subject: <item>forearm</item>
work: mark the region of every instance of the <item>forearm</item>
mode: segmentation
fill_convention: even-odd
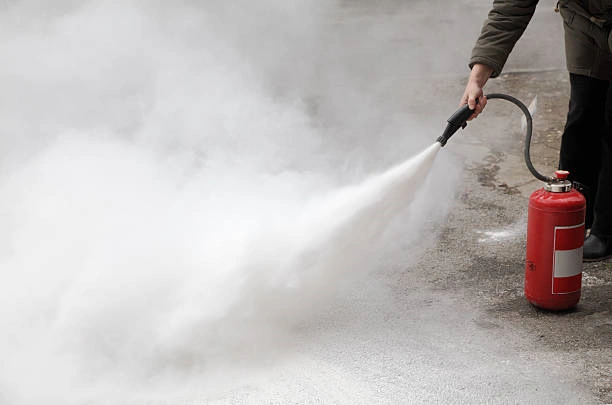
[[[486,83],[491,76],[493,72],[493,68],[489,66],[484,64],[476,63],[472,67],[468,82],[471,83],[480,88],[483,88]]]
[[[530,21],[535,11],[538,0],[495,0],[492,9],[489,13],[488,17],[484,24],[480,35],[473,49],[469,64],[471,68],[477,64],[483,64],[491,67],[492,71],[489,77],[495,77],[499,75],[508,57],[514,46],[523,33]]]

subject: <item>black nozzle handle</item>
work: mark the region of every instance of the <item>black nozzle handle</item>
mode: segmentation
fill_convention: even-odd
[[[466,104],[461,107],[447,120],[448,124],[445,130],[441,136],[437,140],[443,147],[450,137],[461,128],[462,129],[467,126],[467,120],[471,117],[475,110],[476,109],[470,109],[468,104]]]
[[[475,111],[474,109],[470,109],[468,103],[457,110],[447,121],[449,124],[458,125],[463,129],[467,125],[467,121]]]

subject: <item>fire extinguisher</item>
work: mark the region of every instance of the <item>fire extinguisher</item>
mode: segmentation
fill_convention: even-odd
[[[586,202],[584,196],[573,188],[567,177],[569,172],[560,170],[555,173],[556,177],[545,183],[543,188],[532,193],[529,200],[525,278],[525,296],[533,305],[550,310],[562,310],[574,307],[580,299],[582,270],[582,256],[585,228],[585,212]]]
[[[557,170],[554,177],[548,177],[541,174],[532,165],[530,157],[530,148],[532,132],[532,118],[529,110],[520,100],[505,94],[495,93],[487,95],[487,99],[503,99],[511,102],[521,109],[526,119],[526,135],[524,151],[524,157],[527,167],[534,176],[545,183],[543,188],[532,193],[529,200],[527,232],[527,242],[524,289],[526,299],[535,306],[549,310],[563,310],[575,307],[580,300],[582,272],[582,257],[586,203],[584,196],[573,188],[568,178],[570,172]],[[465,128],[467,120],[473,113],[466,104],[454,113],[448,121],[447,128],[437,140],[443,147],[449,138],[460,128]]]

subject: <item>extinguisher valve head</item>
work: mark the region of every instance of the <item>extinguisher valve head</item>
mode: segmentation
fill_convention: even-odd
[[[550,181],[546,182],[544,187],[546,191],[558,193],[561,192],[569,192],[572,188],[572,183],[568,180],[569,172],[564,170],[556,170],[554,178],[550,178]]]

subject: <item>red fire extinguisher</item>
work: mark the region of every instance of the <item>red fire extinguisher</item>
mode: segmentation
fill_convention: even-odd
[[[574,307],[580,300],[582,272],[582,256],[586,202],[582,194],[572,188],[571,182],[567,180],[569,172],[560,170],[555,173],[555,177],[548,177],[541,174],[535,169],[530,160],[530,146],[533,126],[531,112],[520,100],[506,94],[497,93],[485,95],[487,99],[503,99],[511,102],[520,108],[525,116],[526,136],[525,141],[524,156],[527,167],[534,176],[545,183],[544,188],[536,191],[530,196],[528,214],[527,245],[524,289],[527,300],[537,307],[552,310],[562,310]],[[465,105],[454,113],[448,120],[448,124],[445,131],[437,140],[443,146],[454,133],[467,125],[467,119],[475,112]]]
[[[574,189],[567,179],[569,172],[558,170],[552,180],[547,182],[543,188],[532,193],[529,200],[527,235],[527,245],[524,289],[527,300],[537,307],[552,310],[562,310],[574,307],[579,302],[581,291],[582,267],[582,255],[585,227],[584,229],[586,201],[583,195]]]

